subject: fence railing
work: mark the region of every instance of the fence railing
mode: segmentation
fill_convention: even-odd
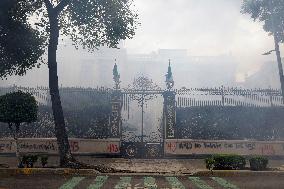
[[[264,89],[259,88],[257,89],[248,89],[232,87],[228,87],[220,86],[222,87],[208,88],[183,88],[174,90],[176,94],[176,106],[180,108],[185,107],[192,107],[199,106],[197,107],[208,106],[234,106],[257,107],[284,106],[283,101],[282,94],[280,89],[270,89],[272,88]],[[113,89],[105,87],[86,88],[78,87],[64,87],[60,89],[60,95],[67,97],[72,98],[74,103],[79,102],[82,96],[96,97],[94,94],[102,94],[106,95],[109,100]],[[0,95],[10,92],[15,91],[21,90],[25,92],[28,92],[34,95],[39,104],[46,105],[50,105],[51,101],[48,87],[33,87],[35,88],[18,86],[15,85],[11,87],[0,87]],[[128,109],[127,106],[129,106],[130,99],[126,93],[130,93],[126,90],[123,94],[123,106],[124,110]],[[161,93],[160,89],[157,93]]]
[[[220,86],[222,87],[210,88],[189,88],[191,89],[184,88],[176,90],[175,91],[177,95],[176,101],[177,107],[181,107],[204,106],[236,106],[257,107],[282,106],[283,106],[283,101],[282,94],[280,89],[260,89],[262,88],[254,89],[248,89],[232,87],[228,87]]]

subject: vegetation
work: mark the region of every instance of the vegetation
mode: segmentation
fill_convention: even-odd
[[[239,155],[224,154],[220,154],[216,155],[211,156],[213,157],[207,158],[205,160],[207,170],[208,169],[213,170],[211,169],[218,170],[225,170],[240,169],[244,169],[246,164],[246,159],[243,157]]]
[[[250,169],[255,171],[259,171],[264,170],[267,168],[268,163],[268,159],[265,157],[259,156],[255,156],[257,157],[253,157],[249,159],[250,165]]]
[[[55,126],[55,133],[59,147],[60,163],[61,167],[77,167],[81,165],[73,158],[71,153],[66,130],[65,123],[58,86],[57,63],[56,55],[59,36],[64,35],[69,37],[77,47],[81,45],[89,50],[93,50],[102,45],[110,47],[116,47],[118,43],[122,40],[133,37],[137,24],[137,14],[132,11],[131,7],[132,1],[130,0],[119,1],[115,0],[83,0],[79,1],[75,0],[13,0],[13,6],[9,10],[12,15],[12,19],[16,21],[30,26],[28,18],[33,15],[34,26],[40,37],[49,39],[42,44],[47,44],[48,50],[49,85],[52,104],[52,108]],[[13,62],[8,62],[10,67],[19,67],[16,65],[10,66]],[[6,66],[2,70],[6,73]],[[21,45],[16,47],[21,49]],[[19,72],[11,72],[14,74]],[[7,23],[0,23],[4,25]],[[6,76],[7,74],[1,75]],[[35,66],[36,64],[31,65]]]
[[[178,138],[202,139],[217,140],[242,140],[246,139],[265,140],[284,140],[283,116],[284,112],[284,107],[227,107],[200,107],[178,108],[177,111],[177,132]]]
[[[32,168],[33,168],[35,163],[36,163],[38,159],[38,155],[24,155],[22,158],[22,163],[23,167]]]
[[[10,130],[13,134],[13,136],[16,142],[16,155],[19,160],[19,151],[17,143],[19,128],[22,122],[23,123],[28,123],[35,122],[37,119],[37,114],[38,108],[37,103],[35,99],[31,94],[22,92],[23,91],[19,91],[17,92],[7,93],[7,94],[0,96],[0,122],[3,122],[8,124]],[[14,125],[15,129],[12,129]]]
[[[41,155],[40,159],[42,167],[45,167],[47,165],[48,161],[48,156],[46,155],[42,156]]]
[[[13,8],[15,4],[16,0],[1,0],[0,3],[0,78],[4,78],[10,75],[16,74],[17,75],[25,75],[26,71],[40,65],[42,62],[38,61],[44,52],[44,45],[43,43],[45,39],[41,37],[39,32],[31,27],[31,25],[27,23],[28,16],[25,11],[17,12],[17,10]]]
[[[277,52],[276,53],[278,65],[281,87],[283,99],[283,104],[284,102],[284,80],[283,71],[280,52],[279,47],[279,43],[283,43],[284,41],[284,13],[283,15],[284,9],[284,1],[282,0],[243,0],[241,13],[245,14],[249,14],[254,21],[259,21],[264,23],[263,27],[266,32],[267,32],[274,37],[275,49],[264,54],[265,55],[269,54],[273,51]]]
[[[251,139],[258,140],[284,140],[283,115],[284,109],[280,107],[259,108],[245,107],[194,107],[177,109],[177,125],[178,137],[185,139],[189,138],[194,139],[223,140],[228,140],[232,139],[237,140]],[[106,96],[102,94],[82,95],[78,98],[73,92],[70,96],[65,93],[61,93],[64,104],[63,109],[65,113],[65,119],[68,136],[78,138],[107,138],[109,129],[108,126],[109,121],[108,117],[111,112],[111,107]],[[39,105],[38,121],[28,124],[22,124],[20,128],[24,128],[18,133],[18,137],[55,137],[54,133],[54,124],[51,107]],[[0,137],[8,137],[10,133],[5,128],[4,123],[0,130]],[[134,129],[130,126],[124,125],[124,131]]]

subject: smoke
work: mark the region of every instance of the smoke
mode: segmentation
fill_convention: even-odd
[[[147,74],[158,82],[159,84],[163,82],[165,73],[167,68],[167,59],[171,57],[174,74],[175,83],[180,83],[180,86],[204,86],[225,84],[234,85],[234,81],[243,81],[245,77],[253,74],[259,70],[264,62],[275,60],[275,55],[264,56],[260,55],[274,48],[272,38],[262,30],[262,23],[253,22],[248,15],[240,14],[241,0],[178,0],[174,1],[170,0],[135,0],[134,3],[139,15],[141,24],[138,29],[133,39],[122,42],[120,50],[108,50],[104,48],[99,52],[92,54],[82,50],[77,51],[70,45],[68,40],[65,40],[64,44],[60,45],[58,52],[59,78],[60,85],[67,86],[92,86],[101,85],[112,86],[112,67],[116,58],[120,69],[123,72],[122,77],[125,83],[130,83],[133,78],[140,74]],[[6,81],[1,81],[0,85],[10,85],[14,84],[21,85],[48,85],[48,70],[45,64],[42,68],[29,71],[27,75],[23,77],[11,77]],[[175,55],[169,54],[162,57],[159,54],[159,49],[183,49],[187,51],[187,57],[178,57]],[[206,58],[201,62],[192,57],[214,57],[212,62],[212,58]],[[227,73],[227,77],[219,77],[223,73]]]

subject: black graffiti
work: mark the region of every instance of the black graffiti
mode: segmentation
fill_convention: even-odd
[[[185,142],[181,142],[179,145],[179,149],[192,149],[193,146],[192,143]]]
[[[26,142],[23,142],[19,144],[19,148],[21,149],[32,150],[38,150],[53,151],[57,151],[57,146],[52,142],[47,142],[43,144],[30,144]]]
[[[255,148],[255,143],[224,143],[224,148],[231,148],[240,149],[245,148],[249,150],[254,150]]]
[[[204,143],[204,148],[214,148],[214,149],[218,148],[222,148],[222,144],[221,143],[211,142],[204,142],[203,145]]]
[[[8,143],[0,143],[0,152],[7,150],[11,151],[12,149],[12,142]]]
[[[252,150],[256,149],[255,148],[255,144],[253,143],[246,143],[245,145],[247,149]]]
[[[197,148],[201,148],[202,146],[203,145],[199,143],[195,143],[194,147]]]

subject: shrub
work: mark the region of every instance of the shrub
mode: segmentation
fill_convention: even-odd
[[[48,162],[48,156],[44,155],[46,156],[41,156],[41,159],[40,159],[42,167],[45,167]]]
[[[205,159],[206,167],[208,169],[223,170],[240,169],[244,169],[246,162],[245,158],[239,155],[235,155],[226,154],[222,155],[213,155],[212,157],[208,158]]]
[[[22,161],[21,163],[28,168],[33,168],[34,163],[36,163],[38,159],[38,156],[36,155],[25,155],[22,157]]]
[[[250,165],[250,169],[256,171],[258,171],[266,169],[268,164],[268,159],[266,157],[256,156],[257,157],[253,157],[249,159]]]
[[[209,157],[211,158],[206,158],[205,160],[206,168],[210,170],[213,170],[214,169],[214,165],[215,161],[213,157]]]

